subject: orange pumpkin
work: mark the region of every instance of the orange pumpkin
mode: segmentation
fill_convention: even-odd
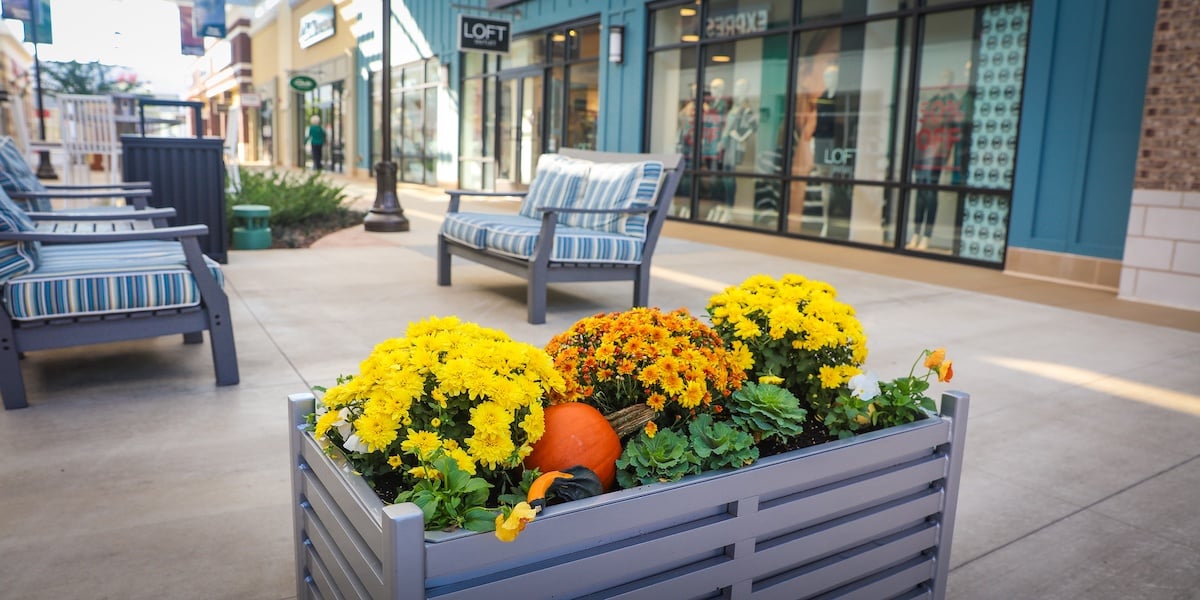
[[[578,402],[569,402],[550,406],[545,409],[545,432],[542,438],[533,445],[532,452],[524,461],[525,468],[536,468],[543,473],[563,471],[578,464],[595,471],[606,492],[615,486],[616,462],[623,450],[620,440],[606,418],[593,406]]]

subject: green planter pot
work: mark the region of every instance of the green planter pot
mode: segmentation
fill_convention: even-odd
[[[411,503],[384,505],[341,456],[330,458],[303,425],[315,406],[312,394],[290,396],[297,587],[298,598],[485,599],[528,598],[802,598],[846,595],[867,598],[944,598],[967,419],[968,395],[954,392],[942,396],[941,413],[921,421],[769,457],[743,469],[710,472],[673,482],[643,486],[547,508],[513,543],[501,543],[493,534],[424,532],[421,510]]]

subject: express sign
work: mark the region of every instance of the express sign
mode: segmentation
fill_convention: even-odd
[[[509,21],[471,17],[459,14],[459,34],[458,47],[460,51],[475,51],[508,54],[510,46],[511,22]]]

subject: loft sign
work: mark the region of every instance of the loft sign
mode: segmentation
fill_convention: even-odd
[[[511,28],[511,21],[474,17],[459,14],[459,24],[458,47],[460,51],[468,51],[487,52],[507,54],[510,48]]]

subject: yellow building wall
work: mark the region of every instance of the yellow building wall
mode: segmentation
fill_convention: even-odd
[[[290,29],[292,41],[291,45],[294,59],[294,67],[301,68],[310,66],[345,55],[356,48],[357,40],[350,31],[350,24],[343,18],[341,6],[349,6],[349,2],[336,3],[329,0],[308,0],[291,9]],[[334,4],[335,22],[334,36],[321,41],[307,48],[300,49],[297,41],[301,18],[313,11]]]
[[[273,78],[279,77],[281,66],[279,54],[279,35],[277,22],[272,22],[251,34],[252,81],[256,87],[268,82]]]

